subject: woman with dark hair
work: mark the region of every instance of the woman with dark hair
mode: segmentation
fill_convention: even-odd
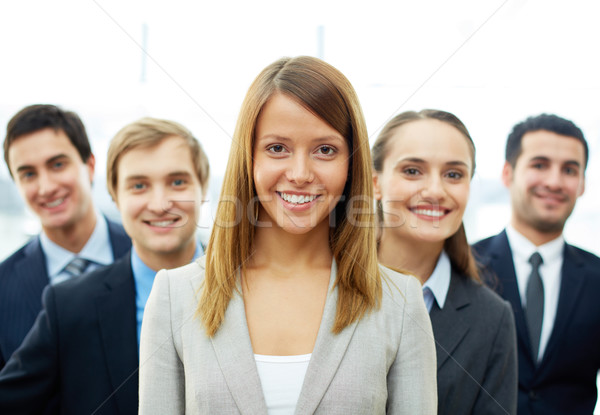
[[[234,136],[218,209],[206,256],[188,266],[158,273],[145,313],[142,331],[140,366],[140,414],[219,414],[223,413],[276,414],[368,414],[432,414],[436,413],[435,345],[417,279],[378,268],[372,198],[372,176],[365,123],[355,90],[337,69],[314,57],[283,58],[266,67],[253,82],[243,103]]]
[[[397,115],[383,128],[372,149],[374,172],[373,178],[379,223],[378,252],[380,263],[390,268],[414,275],[421,281],[426,305],[429,311],[437,347],[438,414],[516,414],[517,380],[516,347],[516,333],[510,305],[481,283],[477,267],[467,240],[462,219],[468,201],[471,179],[475,169],[475,149],[474,144],[464,124],[452,114],[437,110],[424,110],[419,112],[410,111]]]

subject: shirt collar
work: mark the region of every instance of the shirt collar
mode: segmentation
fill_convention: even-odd
[[[90,237],[82,249],[79,253],[74,253],[62,247],[50,240],[48,236],[42,231],[40,235],[40,243],[46,258],[46,263],[49,277],[52,278],[58,275],[71,260],[77,256],[83,258],[100,265],[107,265],[113,262],[114,259],[112,251],[106,218],[100,214],[96,212],[96,224]]]
[[[553,240],[539,246],[536,246],[529,240],[515,229],[511,224],[506,227],[506,232],[514,259],[516,261],[527,263],[532,254],[536,252],[540,253],[545,264],[554,259],[561,258],[565,243],[564,238],[562,234]]]
[[[147,291],[149,293],[155,276],[157,272],[148,267],[141,259],[137,253],[134,247],[131,248],[131,264],[137,291]],[[194,260],[204,254],[200,243],[197,242],[193,260]]]
[[[451,264],[448,256],[443,250],[439,257],[435,268],[432,274],[422,287],[430,289],[440,309],[443,309],[449,288],[451,273]]]

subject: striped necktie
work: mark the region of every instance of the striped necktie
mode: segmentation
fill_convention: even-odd
[[[71,278],[78,277],[83,274],[89,265],[90,261],[80,257],[76,257],[64,267],[64,272],[70,275]]]

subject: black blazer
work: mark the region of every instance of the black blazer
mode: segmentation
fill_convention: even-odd
[[[11,355],[19,346],[29,331],[42,307],[41,299],[43,290],[49,282],[45,256],[40,244],[39,237],[35,237],[25,245],[0,264],[0,370],[4,366]],[[132,245],[130,239],[121,226],[107,220],[110,241],[115,260],[126,254]]]
[[[0,373],[0,414],[40,414],[57,394],[60,414],[131,415],[137,414],[138,378],[138,355],[135,287],[129,254],[111,265],[94,271],[85,276],[55,285],[48,285],[43,294],[43,308],[25,339]]]
[[[505,231],[499,234],[473,245],[482,266],[498,278],[493,284],[500,295],[511,303],[515,317],[518,340],[519,386],[518,415],[589,415],[593,413],[597,398],[596,378],[600,367],[600,258],[590,253],[565,243],[558,308],[553,330],[542,359],[537,367],[534,362],[521,303],[511,251]]]
[[[437,358],[438,400],[438,415],[487,414],[516,414],[517,402],[517,351],[515,325],[510,305],[486,286],[477,283],[453,270],[445,305],[441,310],[435,301],[430,314],[436,344]]]

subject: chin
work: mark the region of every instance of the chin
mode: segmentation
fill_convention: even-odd
[[[444,232],[422,232],[424,233],[419,233],[413,236],[413,240],[421,242],[436,243],[442,242],[449,238],[454,233]]]

